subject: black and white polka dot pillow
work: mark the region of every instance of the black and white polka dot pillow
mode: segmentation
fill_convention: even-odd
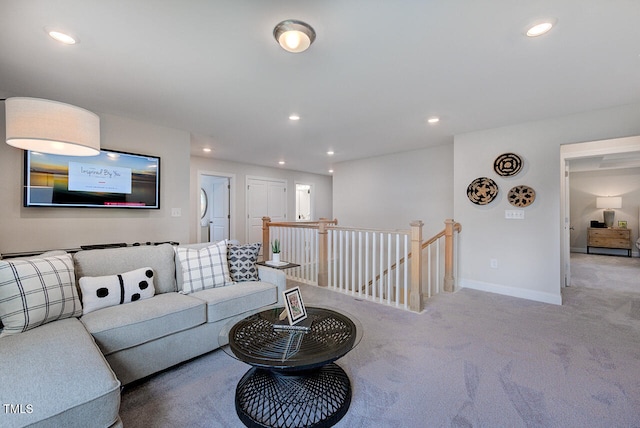
[[[153,283],[154,273],[151,267],[145,267],[121,274],[98,277],[84,277],[80,278],[79,283],[82,294],[83,315],[102,308],[113,306],[153,297],[155,293],[154,282]]]

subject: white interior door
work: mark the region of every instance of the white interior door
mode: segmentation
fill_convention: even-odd
[[[570,212],[570,170],[569,163],[565,160],[564,189],[564,208],[563,212],[564,218],[564,231],[563,229],[564,237],[563,246],[564,282],[564,286],[571,286],[571,265],[570,261],[571,235]]]
[[[287,184],[286,180],[277,180],[258,178],[247,178],[247,241],[251,243],[254,242],[262,242],[262,218],[266,216],[270,217],[272,222],[282,222],[287,221],[286,215],[287,209],[287,201],[286,196]]]
[[[300,184],[296,183],[296,221],[308,221],[312,219],[312,186],[307,184]]]
[[[236,224],[234,220],[234,213],[236,204],[235,197],[235,175],[223,172],[205,171],[198,171],[198,186],[206,193],[206,198],[203,199],[206,209],[204,217],[200,218],[200,210],[198,210],[198,217],[197,242],[208,242],[217,241],[225,239],[236,239]]]
[[[221,178],[213,182],[213,190],[210,223],[210,242],[215,242],[230,238],[230,232],[229,187],[230,187],[228,178]]]

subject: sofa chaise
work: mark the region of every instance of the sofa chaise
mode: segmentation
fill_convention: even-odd
[[[72,255],[61,252],[51,252],[28,260],[0,261],[0,316],[4,325],[0,337],[0,427],[36,426],[41,427],[99,427],[122,426],[118,414],[122,386],[218,348],[218,335],[225,324],[236,317],[270,305],[281,304],[286,282],[284,272],[255,264],[260,244],[241,245],[223,243],[174,246],[168,244],[80,251]]]

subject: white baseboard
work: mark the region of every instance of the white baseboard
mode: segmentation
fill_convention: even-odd
[[[551,304],[562,305],[562,297],[559,291],[558,294],[544,292],[501,285],[466,279],[462,279],[457,283],[462,288],[467,288],[504,295]]]

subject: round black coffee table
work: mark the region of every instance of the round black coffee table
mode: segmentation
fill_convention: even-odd
[[[357,345],[361,337],[361,329],[356,319],[334,310],[307,306],[307,317],[306,324],[310,327],[309,331],[274,328],[284,308],[269,309],[230,324],[220,334],[220,343],[226,353],[253,366],[242,378],[237,385],[235,403],[237,413],[242,422],[249,427],[323,427],[332,426],[346,414],[351,401],[351,386],[348,376],[334,361],[342,357]]]

